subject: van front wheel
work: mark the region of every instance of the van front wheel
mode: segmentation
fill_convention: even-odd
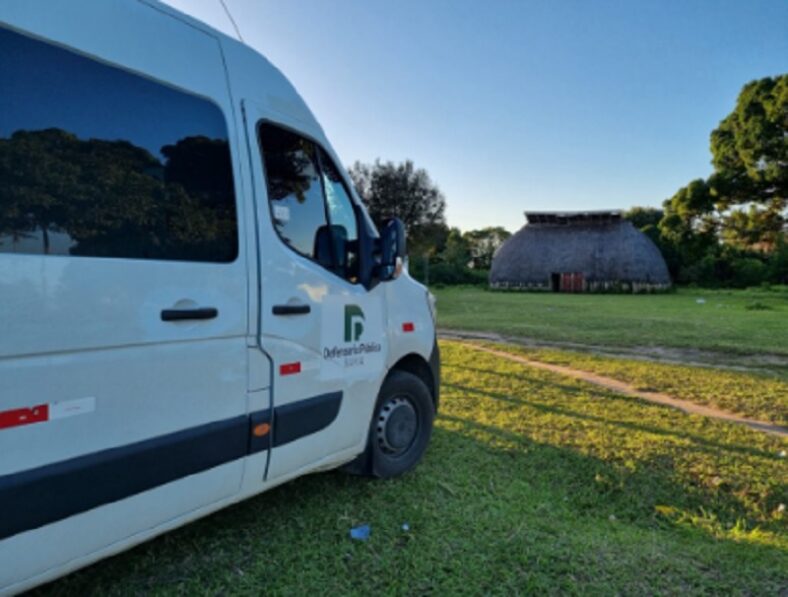
[[[370,425],[368,445],[364,458],[367,463],[367,472],[373,476],[381,478],[390,478],[403,474],[416,466],[425,452],[431,436],[434,416],[434,406],[429,390],[421,379],[414,375],[403,371],[394,371],[387,378],[381,388]]]

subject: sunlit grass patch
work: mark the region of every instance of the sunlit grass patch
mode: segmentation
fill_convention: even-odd
[[[441,410],[427,457],[414,472],[384,483],[332,473],[306,477],[184,528],[46,588],[45,593],[78,594],[401,594],[776,594],[788,584],[788,536],[779,505],[786,502],[786,460],[779,455],[785,442],[746,428],[692,416],[607,392],[591,385],[484,354],[455,343],[442,343],[444,368]],[[373,532],[368,542],[354,542],[347,536],[351,525],[370,523]]]
[[[717,407],[723,410],[788,427],[788,381],[761,375],[702,367],[677,365],[595,355],[583,352],[529,348],[513,345],[502,346],[498,344],[486,343],[491,347],[504,350],[546,363],[561,365],[610,377],[630,383],[640,390],[662,392],[684,400]]]

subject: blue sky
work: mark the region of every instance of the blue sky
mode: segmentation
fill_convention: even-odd
[[[784,0],[591,0],[396,0],[226,0],[246,42],[262,52],[290,78],[315,113],[345,164],[361,161],[410,159],[427,170],[446,196],[448,222],[465,230],[498,224],[515,231],[524,223],[522,211],[626,208],[635,205],[658,205],[691,179],[710,174],[709,133],[732,108],[741,85],[752,79],[788,72],[788,3]],[[218,0],[166,0],[171,4],[230,34],[233,29]]]

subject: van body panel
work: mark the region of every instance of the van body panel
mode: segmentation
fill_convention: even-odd
[[[32,3],[27,0],[4,0],[0,6],[0,21],[15,29],[27,32],[34,36],[90,56],[102,62],[121,66],[145,76],[211,99],[229,113],[230,101],[218,37],[202,29],[186,25],[183,20],[173,17],[140,2],[124,0],[82,0],[78,3],[51,1]],[[144,44],[140,43],[140,33],[144,33]]]
[[[326,428],[283,446],[273,448],[268,478],[274,480],[293,470],[304,467],[328,454],[363,445],[374,402],[384,373],[388,350],[385,315],[385,291],[379,286],[369,291],[359,284],[350,283],[288,247],[274,228],[266,189],[259,130],[260,122],[274,123],[293,130],[308,138],[315,129],[270,109],[267,104],[244,99],[246,123],[259,235],[261,272],[260,297],[260,346],[272,358],[274,409],[329,392],[342,391],[343,398],[337,418]],[[349,304],[360,309],[364,317],[363,341],[373,343],[379,350],[373,354],[353,361],[330,352],[332,348],[349,345],[345,338],[346,308]],[[301,315],[276,315],[275,306],[296,305],[308,307],[309,312]],[[288,367],[298,367],[296,372],[288,371]]]
[[[380,387],[391,368],[408,354],[429,360],[434,347],[434,330],[424,288],[407,276],[366,288],[339,276],[288,247],[277,232],[269,204],[258,132],[260,121],[275,123],[317,144],[333,162],[354,204],[361,204],[340,161],[305,102],[279,70],[253,50],[154,0],[86,0],[79,2],[4,0],[0,5],[0,33],[8,31],[211,104],[225,122],[237,225],[237,255],[233,260],[207,261],[36,253],[23,238],[20,252],[0,251],[0,502],[21,507],[13,498],[37,487],[63,488],[64,504],[54,495],[32,500],[41,515],[25,511],[25,522],[0,528],[0,595],[15,594],[303,474],[333,468],[352,460],[365,449],[369,424]],[[204,312],[208,319],[164,320],[164,310]],[[297,304],[310,306],[307,314],[277,316],[274,307]],[[69,130],[80,144],[97,134]],[[95,120],[109,119],[115,106],[107,106]],[[16,132],[0,128],[0,143]],[[0,94],[0,105],[21,100]],[[201,438],[215,442],[216,449],[197,443]],[[83,480],[93,475],[96,492]]]
[[[249,281],[245,227],[239,222],[237,258],[228,263],[34,254],[0,253],[0,413],[47,412],[43,420],[0,429],[0,487],[8,487],[27,471],[92,455],[247,414],[249,306]],[[137,2],[89,1],[78,4],[52,2],[37,4],[13,0],[0,4],[0,25],[68,55],[97,57],[97,62],[209,101],[224,115],[231,154],[239,148],[232,140],[232,109],[218,39]],[[0,589],[74,559],[186,513],[238,494],[244,470],[242,458],[37,528],[26,529],[0,540]],[[214,308],[219,315],[209,320],[163,321],[162,310],[198,307]],[[271,385],[266,371],[257,374],[256,385]],[[243,221],[244,199],[238,194],[236,211]],[[232,175],[239,190],[240,169],[234,165]],[[137,42],[141,31],[146,32],[144,47]],[[57,496],[52,495],[52,510],[58,509]],[[55,469],[53,479],[64,472]],[[148,471],[134,471],[144,477]]]
[[[406,274],[383,285],[387,298],[386,324],[389,336],[390,348],[387,364],[388,369],[394,367],[399,360],[408,355],[417,355],[428,364],[436,342],[435,327],[429,307],[427,289]]]
[[[240,462],[233,462],[174,483],[167,484],[137,496],[102,506],[88,512],[68,518],[41,528],[0,541],[0,595],[13,594],[96,560],[102,552],[116,552],[159,532],[160,527],[179,520],[185,521],[204,508],[184,508],[183,497],[192,492],[208,497],[205,504],[218,504],[228,497],[224,487],[236,484]]]

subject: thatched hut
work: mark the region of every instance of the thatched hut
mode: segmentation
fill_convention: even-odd
[[[600,291],[647,292],[669,288],[671,281],[665,262],[659,250],[649,238],[637,229],[617,211],[597,211],[593,212],[525,212],[527,224],[501,246],[494,256],[490,276],[491,287],[569,292]]]

